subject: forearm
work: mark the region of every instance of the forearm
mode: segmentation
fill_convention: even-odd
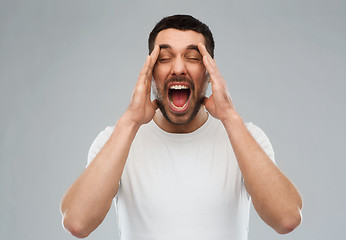
[[[125,114],[118,122],[112,134],[104,146],[94,159],[70,188],[68,190],[64,196],[61,203],[61,211],[63,215],[63,225],[74,235],[80,237],[85,237],[98,227],[105,217],[118,190],[118,185],[124,168],[131,144],[139,127],[127,119]]]
[[[226,120],[224,124],[237,159],[239,167],[244,178],[246,189],[251,196],[253,204],[260,217],[269,225],[275,229],[278,233],[286,233],[294,229],[300,222],[300,210],[302,207],[302,201],[299,193],[295,187],[290,181],[270,159],[261,147],[252,136],[238,114],[234,112],[227,122]]]
[[[302,206],[302,201],[298,192],[294,186],[289,180],[276,166],[269,158],[261,147],[252,136],[236,111],[227,88],[227,84],[217,68],[215,60],[211,57],[206,48],[203,44],[199,44],[198,47],[203,57],[203,62],[209,74],[212,85],[212,95],[208,98],[206,97],[203,102],[208,112],[214,117],[220,120],[223,124],[227,132],[240,169],[244,178],[245,186],[252,199],[255,208],[262,219],[280,233],[286,233],[299,224],[301,220],[300,210]]]

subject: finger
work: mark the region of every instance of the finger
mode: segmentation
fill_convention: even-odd
[[[150,53],[151,62],[150,66],[151,70],[152,70],[155,64],[158,57],[160,51],[160,47],[157,45],[156,45],[153,50],[151,54]]]
[[[209,82],[211,82],[212,90],[213,92],[219,90],[217,89],[221,90],[223,89],[227,91],[227,85],[225,80],[220,73],[217,67],[212,65],[207,57],[203,57],[203,61],[205,65],[209,75]]]
[[[207,50],[205,45],[201,43],[199,43],[198,46],[198,48],[203,58],[205,55],[208,59],[213,60],[213,59]]]
[[[146,89],[148,94],[150,94],[151,90],[151,89],[152,71],[158,57],[160,48],[158,47],[160,46],[156,45],[153,50],[151,54],[148,56],[150,60],[149,63],[149,67],[147,69],[146,75],[144,81],[145,84],[146,82]]]
[[[207,70],[209,73],[214,75],[217,71],[217,67],[215,61],[210,55],[207,50],[204,44],[200,43],[199,42],[198,47],[200,52],[203,58],[203,63],[207,69]]]
[[[153,50],[151,54],[150,55],[150,63],[149,68],[147,72],[147,80],[151,80],[152,71],[158,57],[159,53],[159,48],[160,50],[159,46],[156,45]]]
[[[210,81],[213,82],[213,79],[216,78],[217,78],[218,70],[212,63],[210,59],[206,56],[204,56],[203,59],[203,63],[205,66],[208,72],[210,77]]]
[[[215,59],[211,57],[205,46],[206,45],[204,45],[200,43],[199,42],[199,46],[198,44],[201,53],[204,59],[208,60],[208,63],[213,67],[216,69],[217,69],[217,67]]]
[[[144,83],[147,77],[147,73],[149,69],[150,65],[150,56],[147,56],[145,63],[143,67],[140,72],[139,77],[138,83],[139,82]]]
[[[208,51],[206,49],[205,45],[202,43],[198,43],[198,48],[200,52],[203,57],[209,55]]]
[[[214,73],[215,72],[214,69],[213,69],[211,64],[207,56],[204,56],[203,59],[203,63],[207,69],[210,75],[212,72]]]
[[[159,51],[160,49],[158,45],[156,45],[153,50],[152,52],[149,56],[150,58],[150,62],[148,70],[146,76],[146,80],[145,78],[147,89],[147,93],[150,94],[151,90],[151,86],[152,74],[153,68],[156,63],[157,57],[158,59]]]

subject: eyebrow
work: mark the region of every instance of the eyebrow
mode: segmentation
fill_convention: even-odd
[[[186,47],[188,48],[185,49],[190,50],[196,50],[199,54],[200,52],[197,45],[192,44]],[[172,49],[172,47],[168,44],[161,44],[159,45],[160,49]]]
[[[160,49],[171,49],[172,47],[168,44],[161,44],[159,45]]]
[[[199,52],[198,46],[196,45],[190,45],[186,48],[190,50],[190,49],[193,50],[197,50],[195,51]]]

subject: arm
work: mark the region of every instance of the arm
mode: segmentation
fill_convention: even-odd
[[[110,208],[113,199],[118,191],[119,183],[132,142],[138,130],[141,125],[149,122],[153,117],[158,106],[156,100],[151,102],[150,97],[152,72],[159,50],[157,46],[149,57],[148,56],[145,64],[141,72],[132,96],[131,102],[126,112],[119,120],[112,134],[95,158],[73,184],[67,191],[63,197],[61,203],[61,211],[63,218],[63,226],[75,236],[81,238],[86,237],[100,225]]]
[[[262,219],[264,221],[279,233],[283,234],[291,231],[301,223],[301,216],[302,200],[299,193],[295,187],[290,181],[269,158],[247,129],[240,116],[236,111],[227,89],[226,83],[219,72],[215,62],[208,53],[204,45],[200,44],[199,49],[203,57],[203,62],[209,72],[212,85],[212,94],[209,98],[205,98],[204,103],[209,113],[222,122],[227,132],[241,171],[244,178],[245,186],[252,199],[253,204],[257,212]]]
[[[245,186],[252,199],[253,204],[257,212],[264,222],[265,222],[279,233],[284,234],[292,231],[301,223],[301,216],[302,200],[299,193],[295,187],[266,154],[261,147],[252,136],[237,113],[229,114],[229,120],[223,123],[227,132],[238,162],[238,164],[244,178]]]

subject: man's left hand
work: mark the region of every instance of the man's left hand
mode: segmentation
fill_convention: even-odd
[[[215,118],[219,119],[221,122],[225,123],[231,117],[236,113],[237,116],[236,111],[231,99],[230,94],[228,91],[225,79],[223,78],[218,69],[215,60],[211,57],[206,48],[202,43],[199,43],[198,46],[200,53],[203,58],[203,63],[208,71],[212,88],[212,93],[210,97],[205,97],[203,102],[205,106],[207,111]]]

